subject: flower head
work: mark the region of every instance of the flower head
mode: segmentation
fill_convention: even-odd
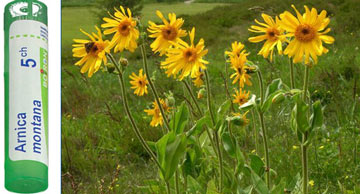
[[[156,101],[153,102],[153,107],[152,109],[148,109],[144,110],[149,116],[152,116],[152,120],[150,124],[151,126],[155,127],[159,125],[163,126],[163,118],[161,114],[161,112],[158,105]],[[168,106],[166,102],[162,99],[160,99],[160,102],[165,112],[165,113],[170,112],[171,107]]]
[[[190,44],[187,43],[181,40],[180,39],[178,43],[170,42],[175,46],[168,49],[166,55],[167,57],[165,61],[161,62],[162,68],[166,69],[166,73],[168,77],[172,75],[172,76],[176,77],[180,72],[179,78],[181,81],[185,77],[190,75],[192,78],[196,77],[196,72],[200,69],[206,69],[205,64],[209,63],[202,58],[207,54],[208,50],[206,49],[204,50],[205,46],[204,45],[204,40],[201,38],[197,45],[194,44],[195,28],[189,33],[190,40]]]
[[[195,73],[195,79],[193,81],[194,85],[199,88],[200,87],[204,84],[204,80],[203,82],[204,77],[204,73],[201,69]]]
[[[159,52],[161,56],[166,53],[167,49],[172,46],[171,42],[177,42],[181,39],[179,38],[186,36],[186,31],[181,29],[182,26],[184,22],[184,20],[180,18],[177,19],[175,13],[169,13],[168,15],[169,21],[165,19],[163,15],[160,11],[156,11],[157,16],[163,21],[163,24],[159,25],[158,25],[151,21],[149,21],[149,24],[148,31],[152,34],[148,37],[155,38],[154,42],[149,46],[153,49],[151,50],[156,53]]]
[[[245,90],[244,92],[241,87],[239,91],[235,89],[235,94],[233,94],[234,99],[233,102],[234,103],[239,105],[240,106],[246,103],[247,102],[248,102],[249,97],[250,93],[248,90],[247,94]]]
[[[244,45],[240,42],[234,41],[236,42],[233,42],[231,46],[232,46],[231,51],[225,51],[225,55],[227,55],[230,59],[235,57],[239,57],[242,52],[244,52],[243,47],[244,49]]]
[[[132,75],[129,76],[132,81],[130,81],[130,83],[132,86],[131,88],[135,90],[134,93],[135,94],[139,96],[143,96],[143,95],[148,93],[147,88],[148,81],[145,74],[143,74],[143,69],[140,69],[139,71],[139,75],[136,75],[133,71]]]
[[[104,41],[102,38],[102,34],[99,28],[95,26],[97,33],[92,33],[92,35],[87,33],[81,29],[80,30],[82,33],[89,37],[90,40],[80,39],[74,39],[75,44],[73,44],[73,48],[72,52],[74,57],[81,58],[78,62],[75,63],[75,65],[82,66],[81,70],[81,74],[82,73],[88,72],[88,77],[92,77],[93,74],[98,71],[102,63],[107,64],[106,52],[107,53],[111,52],[110,51],[110,47],[109,49],[110,42],[106,40]]]
[[[114,53],[115,51],[115,53],[119,51],[121,52],[125,49],[129,50],[130,52],[134,52],[134,51],[137,47],[137,42],[136,42],[139,37],[139,32],[136,28],[137,22],[132,18],[132,14],[129,8],[127,10],[127,15],[125,10],[121,5],[120,7],[121,11],[115,9],[116,11],[114,15],[115,16],[110,15],[113,19],[105,17],[103,19],[106,23],[102,24],[101,27],[104,28],[109,28],[104,31],[105,36],[106,35],[115,33],[111,41],[111,47],[115,46]]]
[[[246,116],[247,115],[249,111],[247,111],[243,114],[239,113],[234,113],[232,114],[236,117],[238,117],[234,119],[235,123],[236,124],[240,126],[244,126],[248,125],[250,121],[249,122],[249,118],[248,120]]]
[[[229,77],[232,78],[233,78],[233,84],[239,83],[239,84],[241,88],[244,87],[244,84],[251,86],[252,84],[250,80],[251,76],[248,73],[250,69],[252,68],[246,65],[247,57],[248,53],[244,53],[247,51],[245,50],[244,50],[240,53],[239,57],[235,56],[230,59],[231,63],[231,68],[236,71]]]
[[[280,19],[279,23],[280,27],[284,29],[288,32],[287,37],[294,37],[284,51],[284,55],[285,54],[293,58],[293,62],[296,63],[300,62],[304,60],[305,64],[310,64],[310,56],[314,61],[316,65],[317,61],[317,57],[323,55],[321,54],[326,53],[329,51],[323,46],[323,42],[327,44],[331,44],[334,42],[334,38],[330,36],[326,35],[330,30],[330,28],[326,28],[331,20],[326,16],[327,13],[324,9],[319,15],[315,8],[310,9],[305,5],[305,12],[302,16],[298,11],[293,4],[292,6],[296,13],[297,17],[293,16],[290,12],[286,11],[280,15]]]
[[[262,35],[257,36],[253,37],[250,37],[248,41],[256,43],[266,40],[262,48],[259,52],[258,54],[264,56],[262,57],[266,58],[270,55],[270,61],[272,61],[273,52],[276,45],[277,50],[280,55],[282,54],[282,44],[286,39],[283,33],[285,31],[279,27],[279,19],[280,18],[276,17],[276,23],[273,18],[266,14],[262,14],[262,18],[264,19],[265,23],[260,22],[255,19],[255,22],[261,26],[257,26],[253,25],[248,30],[252,32],[259,33],[265,33]]]

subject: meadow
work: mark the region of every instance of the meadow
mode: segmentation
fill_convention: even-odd
[[[187,5],[183,3],[165,4],[152,3],[144,5],[141,21],[145,26],[147,20],[160,21],[156,18],[155,10],[159,8],[163,13],[174,12],[185,20],[185,29],[190,30],[193,25],[197,30],[196,39],[204,38],[206,47],[210,50],[207,57],[212,86],[212,95],[215,101],[226,98],[223,76],[225,63],[224,51],[229,49],[232,42],[236,40],[245,44],[246,48],[251,54],[248,58],[259,66],[264,75],[264,81],[268,84],[278,76],[288,85],[290,81],[288,76],[289,68],[287,56],[276,57],[271,64],[256,54],[262,46],[248,41],[249,34],[248,27],[254,23],[254,19],[259,19],[262,12],[273,16],[289,9],[292,2],[300,9],[304,4],[315,7],[319,10],[326,9],[331,18],[331,35],[335,37],[335,44],[328,46],[330,52],[321,57],[310,77],[309,91],[313,94],[310,99],[320,100],[326,110],[324,116],[326,120],[323,127],[316,131],[310,149],[309,159],[310,178],[314,183],[310,189],[310,193],[360,193],[360,154],[359,147],[360,135],[359,124],[355,116],[360,113],[352,111],[354,102],[359,102],[358,90],[360,55],[360,19],[357,13],[360,8],[358,0],[335,0],[323,1],[319,0],[307,1],[276,0],[260,1],[243,0],[237,3],[215,3],[211,1]],[[131,128],[123,109],[117,76],[109,76],[104,72],[97,73],[90,79],[80,73],[79,68],[73,65],[77,61],[72,57],[71,46],[73,38],[82,38],[79,28],[89,31],[94,30],[94,24],[101,22],[94,13],[94,7],[88,6],[76,7],[63,7],[62,14],[62,183],[63,193],[141,193],[140,188],[148,181],[157,177],[157,169],[141,146]],[[301,171],[301,162],[299,144],[293,131],[289,128],[288,115],[278,117],[292,107],[279,105],[271,108],[270,113],[264,116],[268,130],[271,164],[276,173],[272,175],[276,183],[282,177],[286,177],[288,187]],[[150,118],[143,112],[153,100],[150,94],[141,98],[129,94],[130,104],[136,120],[140,121],[138,125],[147,141],[157,141],[162,135],[162,127],[153,128],[149,126]],[[163,71],[159,67],[160,60],[149,53],[150,71],[161,94],[171,89],[178,103],[189,96],[184,95],[184,88],[180,83],[163,75]],[[248,127],[234,132],[241,146],[242,152],[246,155],[253,153],[263,156],[262,145],[257,151],[254,144],[254,130],[259,131],[260,124],[255,120]],[[124,55],[129,61],[129,72],[138,70],[141,65],[140,51]],[[302,85],[303,67],[298,63],[295,67],[295,85]],[[254,81],[250,92],[257,94],[259,85]],[[201,106],[206,107],[206,100],[202,99]],[[131,87],[127,81],[126,86]],[[124,77],[129,77],[128,72]]]

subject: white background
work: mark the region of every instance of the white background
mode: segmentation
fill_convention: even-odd
[[[61,0],[39,0],[46,4],[48,8],[49,47],[49,185],[48,189],[41,194],[57,194],[61,193],[61,91],[60,87],[61,83],[61,27]],[[4,79],[3,75],[4,67],[4,30],[3,18],[4,8],[7,3],[11,2],[11,0],[0,0],[0,24],[1,28],[0,33],[0,65],[0,90],[0,194],[7,194],[11,193],[6,190],[4,186],[4,110]]]

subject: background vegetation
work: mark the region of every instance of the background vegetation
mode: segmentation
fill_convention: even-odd
[[[260,66],[267,82],[277,77],[288,83],[288,59],[284,57],[276,58],[273,64],[268,63],[260,56],[255,55],[262,45],[248,43],[249,33],[247,29],[262,12],[273,16],[289,9],[292,2],[301,10],[303,5],[314,6],[319,10],[326,9],[331,18],[331,34],[336,40],[334,45],[328,46],[330,52],[320,58],[319,63],[310,76],[310,90],[314,94],[312,98],[321,100],[326,107],[326,126],[317,132],[310,150],[310,179],[315,183],[310,193],[321,193],[327,189],[331,193],[351,193],[355,185],[360,183],[360,155],[358,143],[360,139],[359,124],[351,118],[351,109],[354,99],[359,102],[358,87],[360,56],[360,19],[357,12],[360,8],[359,0],[308,0],[304,1],[280,0],[257,1],[249,0],[201,0],[188,4],[177,2],[170,4],[148,0],[143,3],[143,9],[139,11],[143,25],[147,25],[147,20],[158,21],[154,11],[159,8],[163,13],[174,12],[185,19],[185,29],[195,26],[197,31],[197,38],[203,37],[209,50],[207,58],[210,62],[209,69],[212,85],[212,95],[217,99],[225,98],[225,94],[221,74],[224,70],[224,50],[229,48],[232,41],[238,40],[245,43],[247,50],[251,52],[249,58]],[[72,39],[85,37],[79,32],[79,28],[89,31],[94,30],[94,24],[99,23],[98,8],[95,1],[83,1],[63,0],[62,23],[62,169],[63,178],[62,187],[64,193],[105,193],[110,190],[119,193],[140,193],[139,188],[147,180],[156,177],[156,168],[142,149],[131,129],[128,121],[123,113],[117,77],[99,72],[90,79],[80,73],[79,68],[73,65],[76,60],[72,56],[71,49]],[[288,112],[289,107],[274,107],[271,114],[266,115],[270,145],[270,159],[272,166],[278,173],[274,176],[275,180],[285,176],[290,182],[301,170],[300,150],[295,135],[289,127],[288,119],[278,119],[277,115],[283,111]],[[151,96],[139,98],[129,94],[132,111],[140,114],[134,114],[145,137],[151,142],[160,138],[161,128],[151,128],[149,124],[150,120],[143,111],[153,101]],[[184,98],[182,85],[175,81],[164,76],[158,65],[160,61],[149,56],[153,76],[161,93],[171,89],[180,102]],[[248,129],[236,132],[244,153],[251,153],[255,148],[253,143],[252,124],[258,129],[258,123],[251,123]],[[136,72],[140,67],[140,52],[126,55],[130,62],[129,68]],[[299,63],[296,67],[296,85],[302,85],[303,69]],[[256,93],[258,87],[255,80],[251,92]],[[263,155],[261,149],[259,155]]]

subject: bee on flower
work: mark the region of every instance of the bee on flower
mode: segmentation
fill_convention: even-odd
[[[92,33],[92,35],[80,29],[81,32],[87,36],[91,40],[81,39],[74,39],[75,44],[73,44],[73,48],[72,52],[74,57],[81,58],[75,65],[82,66],[81,73],[85,73],[88,72],[88,77],[92,77],[92,75],[100,69],[102,63],[107,64],[107,60],[106,53],[110,53],[110,42],[107,40],[103,40],[101,30],[95,26],[97,33]]]
[[[101,27],[106,29],[104,32],[105,35],[114,34],[111,41],[111,46],[114,47],[114,51],[115,53],[119,51],[121,52],[125,49],[131,51],[129,52],[134,52],[137,47],[137,41],[139,37],[139,32],[137,28],[136,29],[137,23],[132,16],[132,14],[129,8],[127,10],[127,14],[125,10],[121,5],[120,8],[121,12],[115,8],[115,12],[114,16],[110,15],[112,17],[110,18],[104,17],[103,19],[106,23],[102,24]]]
[[[310,9],[305,5],[305,13],[301,14],[292,4],[292,6],[296,13],[297,17],[286,11],[280,15],[279,26],[287,32],[286,36],[292,38],[288,46],[283,53],[293,58],[293,62],[296,63],[303,61],[306,65],[310,63],[310,56],[313,60],[316,65],[319,56],[329,51],[323,46],[323,42],[327,44],[332,44],[335,40],[333,37],[326,35],[331,30],[327,27],[330,21],[331,20],[327,17],[327,13],[324,9],[319,15],[315,8]]]
[[[160,11],[156,11],[157,16],[163,21],[163,24],[158,25],[151,21],[149,21],[149,26],[147,30],[151,33],[149,36],[151,38],[156,38],[150,46],[151,47],[153,52],[157,53],[161,56],[165,54],[168,48],[172,46],[171,42],[177,42],[183,37],[187,35],[186,31],[181,29],[182,26],[184,22],[184,20],[180,18],[176,18],[176,14],[174,13],[169,13],[168,15],[169,21],[166,19]]]
[[[275,20],[272,17],[266,14],[262,14],[262,18],[263,18],[265,23],[259,22],[259,21],[255,19],[255,22],[261,26],[258,26],[252,25],[248,30],[255,33],[263,33],[262,35],[251,37],[248,40],[251,42],[256,43],[261,42],[265,40],[265,44],[264,42],[262,49],[257,53],[265,58],[268,58],[270,54],[270,61],[272,61],[274,48],[275,49],[276,47],[279,54],[280,55],[282,55],[283,51],[282,47],[282,43],[286,41],[286,38],[284,34],[284,30],[279,26],[279,19],[277,16]]]
[[[139,96],[143,96],[143,95],[148,93],[147,87],[148,81],[145,74],[143,74],[143,69],[140,69],[138,74],[137,76],[134,72],[129,76],[132,81],[130,81],[130,83],[132,86],[131,88],[135,90],[134,93],[135,94]]]
[[[161,114],[161,112],[158,105],[156,101],[155,100],[152,104],[152,109],[148,109],[144,110],[149,116],[152,116],[152,121],[150,122],[150,126],[155,127],[159,125],[162,126],[163,124],[163,118]],[[169,113],[171,109],[165,101],[166,100],[160,99],[159,99],[165,113]]]
[[[174,76],[175,79],[178,75],[178,79],[181,80],[190,75],[192,78],[196,77],[196,74],[200,68],[201,69],[205,70],[208,63],[208,61],[206,61],[202,58],[209,52],[205,48],[204,41],[202,38],[195,46],[194,42],[195,34],[195,28],[193,28],[189,34],[190,40],[190,44],[180,40],[176,43],[177,42],[170,42],[173,46],[168,49],[166,54],[167,58],[161,63],[161,67],[166,70],[167,77]]]

